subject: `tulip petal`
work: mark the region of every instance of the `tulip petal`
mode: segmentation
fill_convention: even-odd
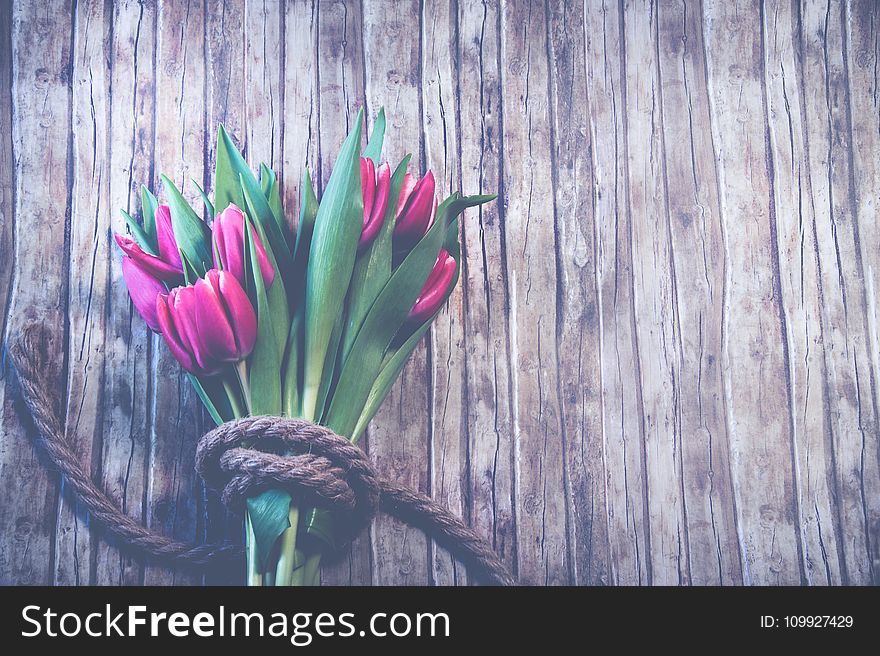
[[[182,263],[176,240],[173,231],[171,215],[169,206],[165,205],[159,205],[156,210],[155,217],[160,258],[165,262],[172,266],[179,272],[183,271]]]
[[[456,260],[445,250],[442,250],[434,267],[429,275],[425,285],[418,299],[410,312],[407,321],[410,325],[419,325],[428,319],[438,310],[444,299],[454,278],[456,267]]]
[[[196,373],[196,368],[195,363],[189,351],[183,343],[172,318],[169,296],[162,294],[156,300],[156,311],[161,332],[172,354],[186,371],[192,373]]]
[[[432,171],[428,171],[425,176],[418,181],[412,191],[402,212],[398,217],[394,233],[395,238],[404,246],[411,246],[424,235],[432,218],[435,205],[435,183]]]
[[[201,355],[204,360],[231,361],[239,359],[235,337],[223,304],[219,287],[219,271],[213,269],[195,283],[195,321],[197,346],[196,353],[197,357]]]
[[[257,320],[255,311],[245,291],[234,277],[225,272],[221,271],[218,277],[220,295],[237,344],[237,359],[246,358],[253,349],[257,338]]]
[[[244,229],[245,221],[243,213],[236,205],[230,204],[222,213],[215,218],[213,229],[213,235],[220,261],[214,263],[217,267],[221,266],[225,270],[230,272],[242,285],[245,279],[244,255],[245,251]],[[270,288],[274,280],[275,272],[267,253],[258,236],[255,235],[256,243],[257,257],[266,287]]]
[[[360,167],[364,214],[364,226],[366,227],[369,222],[372,215],[372,209],[376,192],[376,175],[374,162],[370,159],[361,157],[360,162]]]
[[[139,264],[141,268],[158,279],[166,282],[175,283],[182,280],[182,269],[178,269],[159,258],[152,255],[143,250],[139,244],[129,236],[118,233],[114,233],[114,237],[117,243],[126,255]]]
[[[158,296],[165,293],[165,286],[151,274],[143,268],[133,259],[129,257],[122,257],[122,268],[123,276],[133,304],[150,328],[156,332],[161,332],[156,311],[156,300]]]

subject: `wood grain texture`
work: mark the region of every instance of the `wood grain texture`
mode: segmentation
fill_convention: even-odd
[[[500,193],[499,201],[464,213],[461,222],[463,261],[461,283],[398,381],[362,443],[382,472],[436,497],[483,533],[523,583],[595,585],[693,584],[877,584],[880,580],[880,238],[876,223],[880,175],[880,10],[874,1],[612,0],[405,0],[390,5],[383,0],[127,0],[42,4],[0,2],[0,315],[4,343],[35,319],[54,329],[50,350],[62,413],[91,472],[131,516],[183,540],[240,539],[240,527],[191,470],[195,442],[208,423],[186,376],[130,305],[112,232],[126,230],[117,210],[138,211],[140,184],[160,190],[163,172],[199,207],[192,178],[211,190],[217,124],[224,123],[254,166],[262,160],[280,170],[289,225],[296,223],[304,167],[322,190],[341,142],[362,106],[370,129],[380,105],[388,115],[385,155],[392,163],[412,152],[411,173],[433,170],[440,193]],[[203,576],[142,560],[106,537],[46,468],[22,405],[15,373],[4,358],[0,379],[0,584],[208,584],[241,582],[242,571],[217,571]],[[464,566],[418,532],[380,517],[321,575],[325,584],[470,584]]]

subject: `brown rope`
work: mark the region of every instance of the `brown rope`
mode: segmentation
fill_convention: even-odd
[[[201,437],[196,449],[196,468],[209,486],[221,490],[224,503],[240,510],[245,499],[267,488],[284,488],[303,501],[346,514],[352,536],[380,510],[420,529],[462,560],[477,578],[496,585],[514,585],[514,581],[490,546],[461,520],[427,496],[381,478],[362,450],[326,428],[303,420],[278,417],[252,417],[223,424]],[[74,490],[87,510],[119,540],[166,562],[204,565],[241,556],[241,548],[230,544],[194,545],[175,541],[148,529],[124,513],[94,482],[73,451],[55,409],[46,344],[48,336],[39,324],[26,327],[19,341],[9,348],[25,397],[47,455]],[[302,455],[275,455],[278,450],[301,450]]]

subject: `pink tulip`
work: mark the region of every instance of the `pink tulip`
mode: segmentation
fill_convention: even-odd
[[[171,283],[177,283],[183,281],[183,269],[180,255],[173,232],[169,206],[162,205],[157,208],[155,216],[159,251],[158,257],[148,253],[130,236],[118,233],[114,235],[116,241],[122,250],[144,270],[159,280]]]
[[[441,249],[436,262],[426,281],[420,294],[409,314],[406,324],[414,329],[429,319],[440,307],[444,301],[453,281],[457,265],[455,260],[445,249]]]
[[[122,258],[122,268],[123,276],[133,304],[150,328],[156,332],[160,331],[156,307],[157,298],[166,292],[165,286],[135,260],[128,256]]]
[[[390,165],[386,162],[380,166],[377,174],[373,160],[368,158],[360,158],[360,165],[363,194],[364,216],[363,228],[359,243],[359,248],[363,248],[371,243],[376,237],[383,224],[387,206],[391,173]]]
[[[257,328],[256,314],[246,294],[236,278],[230,272],[213,269],[193,285],[174,288],[168,295],[161,295],[157,300],[157,314],[162,333],[173,355],[188,372],[198,375],[209,375],[217,373],[225,362],[235,362],[247,357],[253,348],[256,340]]]
[[[433,221],[437,207],[437,200],[435,196],[435,180],[432,172],[428,171],[425,176],[417,181],[409,174],[405,175],[399,199],[394,236],[396,248],[411,248],[426,232]]]
[[[216,217],[212,228],[214,244],[216,248],[215,260],[215,266],[220,267],[229,272],[243,285],[245,284],[245,219],[241,210],[235,204],[231,204]],[[255,234],[257,256],[265,285],[268,290],[274,281],[275,271],[261,242],[259,236]]]

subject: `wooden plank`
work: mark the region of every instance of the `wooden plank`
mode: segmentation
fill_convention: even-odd
[[[864,275],[869,335],[865,345],[871,357],[871,377],[874,394],[873,407],[880,406],[880,322],[877,317],[880,312],[880,233],[876,228],[878,202],[877,191],[880,187],[880,163],[876,155],[880,150],[880,37],[880,5],[870,0],[858,0],[847,3],[843,24],[845,32],[843,40],[846,58],[844,66],[847,73],[849,117],[851,135],[850,150],[850,171],[853,178],[853,204],[861,247],[862,269]],[[875,585],[880,579],[880,453],[876,423],[872,426],[865,422],[866,429],[862,434],[862,451],[865,455],[864,466],[858,471],[864,490],[867,527],[867,548]]]
[[[302,190],[301,185],[304,169],[308,169],[314,180],[319,176],[318,109],[317,8],[317,0],[287,3],[284,21],[285,33],[283,91],[283,149],[281,170],[277,172],[282,182],[282,191],[286,217],[289,225],[294,226],[298,219]]]
[[[101,468],[103,486],[131,516],[141,521],[146,516],[143,501],[146,487],[150,413],[148,389],[149,377],[150,332],[132,305],[121,272],[121,253],[111,240],[108,256],[108,282],[103,356],[105,360]],[[113,6],[110,83],[112,94],[108,99],[110,145],[106,153],[109,182],[109,204],[102,212],[102,219],[110,223],[101,232],[110,240],[112,231],[126,231],[119,211],[120,207],[136,217],[140,207],[140,184],[151,185],[153,170],[153,60],[155,45],[155,7],[131,0]],[[119,550],[115,543],[102,540],[95,546],[95,584],[140,585],[143,575],[143,559]]]
[[[880,510],[880,499],[871,498],[870,492],[877,491],[876,465],[866,472],[866,461],[875,463],[878,450],[876,392],[872,368],[876,355],[869,353],[869,316],[864,281],[864,262],[857,211],[854,205],[853,166],[842,3],[805,4],[801,13],[800,45],[803,53],[804,100],[809,138],[806,163],[810,178],[810,204],[814,207],[822,313],[822,330],[826,370],[826,388],[829,404],[834,468],[829,467],[827,473],[832,477],[840,524],[844,584],[871,584],[877,582],[871,558],[871,522]]]
[[[314,182],[320,191],[326,184],[342,143],[356,118],[357,111],[365,105],[363,33],[361,2],[340,2],[336,0],[316,0],[317,36],[316,59],[318,93],[317,124],[319,155],[317,168],[311,171]],[[348,553],[334,563],[325,564],[322,573],[322,583],[334,585],[369,585],[372,580],[371,532],[365,531],[353,541]],[[371,441],[368,434],[359,444],[369,452]]]
[[[201,202],[191,184],[190,178],[200,179],[204,170],[204,43],[191,35],[204,35],[204,3],[189,0],[185,2],[160,2],[157,21],[155,124],[155,171],[169,176],[195,208]],[[160,337],[154,335],[152,366],[152,418],[149,450],[148,507],[147,523],[151,527],[181,539],[195,540],[204,529],[198,504],[201,496],[200,482],[192,466],[196,441],[204,431],[204,414],[199,400],[180,366],[170,353]],[[192,584],[199,582],[199,575],[182,569],[174,570],[151,565],[145,570],[145,585]]]
[[[282,35],[283,5],[276,0],[261,0],[245,4],[244,39],[245,56],[244,91],[246,111],[245,156],[254,169],[263,161],[274,169],[278,169],[282,160],[283,114],[283,94],[281,82],[283,70],[285,40]]]
[[[69,328],[66,415],[68,433],[75,450],[94,478],[103,478],[100,465],[104,427],[104,403],[106,307],[109,249],[108,218],[109,173],[107,169],[109,80],[108,61],[110,18],[103,2],[85,2],[75,5],[72,80],[72,191],[67,318]],[[63,496],[58,510],[54,583],[61,585],[85,585],[93,583],[96,537],[76,497]]]
[[[587,40],[587,80],[590,103],[590,128],[594,176],[593,207],[598,245],[596,257],[596,283],[598,290],[598,317],[601,351],[601,378],[603,407],[602,437],[606,471],[606,499],[611,557],[610,584],[630,585],[650,583],[650,551],[641,440],[642,422],[634,321],[632,255],[629,245],[631,221],[626,205],[628,178],[623,156],[626,151],[626,124],[627,100],[622,80],[624,75],[622,15],[615,3],[603,2],[600,10],[587,12],[584,28]]]
[[[464,308],[462,285],[458,283],[444,310],[437,316],[429,337],[430,368],[429,431],[429,488],[433,497],[460,517],[466,515],[465,498],[470,483],[462,473],[467,471],[468,430],[465,411],[466,390],[464,376],[466,353],[463,316]],[[435,175],[438,195],[442,198],[460,189],[459,135],[457,121],[456,47],[457,11],[453,3],[429,0],[421,7],[421,50],[420,81],[425,164]],[[431,542],[430,547],[430,581],[437,585],[464,585],[468,579],[464,567],[447,552]],[[478,212],[467,210],[461,221],[470,220]],[[466,138],[473,139],[476,133],[470,133]]]
[[[503,140],[503,178],[505,230],[505,256],[508,275],[509,317],[516,494],[517,577],[524,584],[561,584],[568,580],[570,564],[566,544],[567,507],[564,486],[564,467],[558,380],[555,307],[547,302],[547,291],[557,289],[555,222],[552,206],[545,201],[554,194],[549,172],[552,167],[545,4],[533,1],[502,6],[501,17],[502,86],[504,97],[502,108]]]
[[[0,327],[5,328],[7,317],[7,302],[11,289],[14,259],[14,175],[13,164],[12,119],[13,108],[12,101],[12,8],[11,3],[3,3],[0,7],[0,136],[0,194]],[[5,379],[5,374],[0,370],[0,380]]]
[[[363,30],[367,107],[370,116],[375,116],[380,106],[385,106],[387,121],[384,154],[390,162],[397,162],[407,153],[413,154],[410,172],[419,176],[426,170],[419,113],[420,35],[410,30],[419,17],[419,2],[411,1],[397,3],[394,12],[388,12],[386,3],[366,0],[363,7]],[[428,492],[429,471],[428,372],[431,366],[423,340],[414,352],[369,428],[370,456],[384,475],[423,492]],[[387,516],[380,516],[374,521],[372,531],[372,582],[379,585],[425,584],[429,581],[428,544],[423,533]]]
[[[465,214],[462,224],[463,267],[461,276],[467,356],[465,362],[467,449],[469,460],[469,513],[472,526],[488,539],[510,570],[514,572],[516,555],[513,462],[513,424],[510,391],[509,333],[506,318],[508,307],[504,250],[504,225],[501,217],[502,199]],[[501,54],[499,32],[500,11],[497,1],[461,0],[458,6],[458,111],[461,135],[473,135],[460,141],[461,186],[470,193],[503,193],[501,182],[501,157],[503,142],[501,123],[502,93],[500,73]]]
[[[643,444],[646,474],[652,583],[660,585],[687,584],[690,580],[690,564],[687,529],[684,514],[681,451],[682,434],[680,417],[682,410],[679,383],[682,377],[680,357],[680,326],[677,321],[677,299],[676,278],[672,271],[673,254],[670,239],[669,212],[666,196],[662,120],[663,103],[660,91],[657,50],[644,44],[655,44],[656,14],[647,3],[635,2],[627,5],[624,13],[626,128],[628,186],[627,205],[631,223],[630,234],[634,285],[635,341],[639,360],[637,368],[641,392]]]
[[[779,289],[775,207],[772,202],[772,170],[769,164],[763,87],[762,34],[753,28],[761,22],[759,7],[750,2],[710,2],[703,4],[703,20],[712,131],[718,167],[719,194],[725,251],[725,270],[722,356],[724,375],[724,402],[731,444],[731,462],[743,562],[743,579],[746,584],[798,584],[803,581],[801,547],[797,528],[798,508],[794,491],[788,353],[784,337],[787,330]]]
[[[11,7],[11,26],[7,21],[0,31],[11,30],[11,49],[3,48],[11,57],[3,71],[11,70],[14,94],[11,119],[12,160],[15,166],[12,198],[14,205],[13,249],[3,254],[12,259],[13,277],[3,340],[17,339],[22,328],[30,322],[37,321],[51,331],[51,340],[46,344],[51,379],[57,383],[60,413],[65,389],[66,349],[67,249],[66,230],[71,213],[69,95],[72,49],[72,17],[63,3],[17,3]],[[35,447],[33,429],[20,400],[16,377],[7,363],[3,370],[0,465],[0,546],[0,581],[18,585],[49,584],[53,581],[56,519],[57,479],[46,471],[44,458]]]
[[[583,5],[550,4],[549,27],[549,48],[553,142],[554,209],[558,234],[556,243],[559,278],[557,296],[557,329],[559,378],[567,495],[570,519],[567,536],[572,562],[571,584],[608,584],[610,575],[610,549],[605,494],[605,466],[602,447],[601,344],[598,319],[598,290],[595,277],[597,245],[592,199],[593,179],[587,86],[586,43]]]
[[[721,365],[724,270],[724,251],[713,146],[710,124],[701,20],[698,7],[687,3],[662,3],[658,6],[657,51],[662,112],[663,170],[666,192],[671,268],[667,271],[674,293],[674,351],[676,431],[679,437],[682,494],[691,584],[700,585],[741,584],[742,576],[729,466],[729,438],[722,404],[723,386]]]
[[[763,15],[765,39],[765,76],[777,235],[782,301],[787,330],[784,336],[790,354],[789,365],[799,518],[799,527],[803,551],[803,565],[806,581],[811,584],[840,584],[843,579],[839,523],[834,490],[829,474],[833,469],[834,455],[825,386],[827,375],[823,350],[822,301],[819,285],[815,205],[810,200],[812,196],[805,106],[801,73],[800,18],[792,3],[769,3]]]

